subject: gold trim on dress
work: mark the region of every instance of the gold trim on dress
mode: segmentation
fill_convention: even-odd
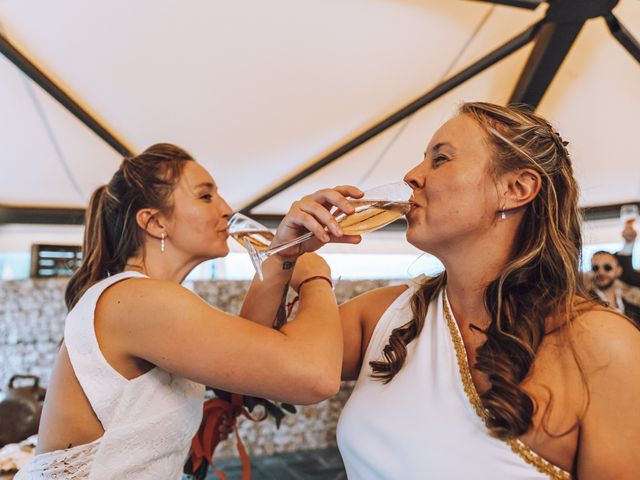
[[[479,396],[472,379],[468,362],[466,350],[457,325],[452,316],[448,303],[446,292],[442,293],[444,314],[454,346],[459,370],[461,377],[465,393],[475,412],[483,421],[487,426],[488,413],[484,407]],[[518,455],[529,464],[533,466],[540,472],[547,475],[554,480],[570,480],[573,478],[570,473],[552,464],[534,452],[526,445],[518,439],[502,440],[510,447],[512,451]]]

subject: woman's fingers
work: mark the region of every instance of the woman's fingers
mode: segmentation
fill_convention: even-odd
[[[315,202],[301,202],[300,207],[301,210],[313,216],[320,225],[321,228],[327,227],[329,233],[339,237],[343,235],[342,229],[341,228],[336,221],[334,216],[322,205],[314,201]]]
[[[348,185],[343,185],[332,189],[323,189],[304,197],[298,201],[294,202],[284,220],[279,227],[274,240],[278,243],[285,243],[306,230],[313,233],[319,243],[305,242],[301,251],[312,251],[331,241],[343,243],[359,243],[359,237],[343,239],[344,233],[335,219],[335,215],[331,213],[334,208],[347,214],[355,213],[355,208],[346,197],[359,198],[364,194],[358,188]]]
[[[356,187],[351,185],[342,185],[336,186],[333,190],[337,191],[341,194],[346,197],[350,197],[358,199],[364,195],[363,191]]]
[[[358,243],[360,243],[362,239],[361,235],[343,235],[339,237],[336,237],[332,235],[331,236],[330,242],[335,243],[360,244]]]
[[[315,237],[324,243],[330,242],[330,236],[325,230],[323,225],[311,214],[302,209],[306,207],[300,206],[298,212],[294,214],[292,220],[298,225],[313,233]]]
[[[335,207],[347,214],[353,213],[355,209],[348,199],[345,197],[349,196],[357,198],[361,197],[363,193],[357,188],[349,186],[340,186],[333,189],[326,189],[320,190],[305,198],[311,199],[323,205],[327,209]]]

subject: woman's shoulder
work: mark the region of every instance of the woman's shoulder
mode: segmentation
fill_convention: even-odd
[[[626,369],[631,368],[640,374],[640,329],[628,318],[615,311],[604,307],[596,306],[578,314],[572,323],[570,331],[574,345],[578,353],[586,363],[587,368],[586,373],[614,369]]]
[[[152,296],[160,296],[168,294],[172,294],[176,295],[193,293],[180,284],[167,280],[157,279],[142,275],[133,275],[131,276],[126,276],[121,279],[107,288],[104,293],[119,293],[124,297],[134,299],[138,293],[143,293]]]
[[[354,315],[366,322],[377,322],[384,312],[394,305],[403,295],[409,296],[419,288],[427,277],[421,276],[403,282],[398,284],[385,286],[367,291],[356,296],[342,304],[340,308],[342,314]]]
[[[343,303],[342,307],[358,308],[368,310],[374,309],[378,310],[380,309],[385,310],[398,299],[401,295],[409,290],[414,291],[418,286],[416,278],[405,282],[372,289],[357,295]]]
[[[636,447],[640,438],[640,422],[632,412],[637,408],[637,400],[640,396],[640,330],[627,318],[611,310],[603,308],[593,308],[577,317],[572,325],[572,338],[583,381],[588,395],[581,408],[580,429],[580,441],[578,451],[578,473],[587,471],[595,478],[635,478],[632,473],[639,467]]]
[[[157,317],[164,313],[171,315],[177,310],[189,308],[194,301],[202,301],[197,295],[181,285],[170,281],[140,276],[131,276],[108,287],[101,295],[96,306],[97,311],[102,313],[103,317],[115,319],[119,322],[125,322],[132,318],[137,320],[141,316],[147,316],[152,313]]]

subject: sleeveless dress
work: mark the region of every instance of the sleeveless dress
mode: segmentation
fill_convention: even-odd
[[[204,398],[204,385],[173,375],[157,367],[131,380],[126,379],[111,366],[101,353],[94,330],[94,313],[97,301],[104,290],[118,281],[133,277],[148,278],[136,272],[123,272],[104,279],[88,289],[68,315],[65,326],[64,340],[75,375],[104,429],[104,435],[91,443],[37,455],[19,471],[13,480],[40,479],[90,479],[94,480],[131,479],[182,479],[182,469],[187,457],[192,439],[200,425]]]
[[[370,377],[372,372],[369,361],[382,359],[382,351],[393,329],[403,325],[413,318],[409,300],[420,284],[415,280],[383,314],[375,328],[363,360],[362,368],[351,396],[341,414],[337,429],[338,446],[343,459],[349,480],[446,479],[518,480],[523,479],[572,479],[571,475],[543,459],[518,440],[503,441],[491,436],[483,420],[485,413],[471,378],[463,342],[444,291],[430,304],[422,333],[408,345],[406,364],[388,385]]]

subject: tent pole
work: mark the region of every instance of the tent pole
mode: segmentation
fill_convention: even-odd
[[[537,8],[540,4],[545,3],[545,0],[471,0],[473,1],[477,1],[496,4],[528,9],[533,10]]]
[[[533,40],[543,20],[530,27],[525,31],[511,39],[468,67],[444,81],[423,95],[419,97],[366,130],[358,134],[333,151],[313,163],[299,172],[289,177],[271,189],[243,207],[240,211],[245,214],[249,214],[251,210],[283,191],[358,147],[370,139],[376,136],[453,89],[472,77],[490,67]]]
[[[618,20],[612,13],[605,16],[605,19],[608,27],[612,34],[621,45],[640,63],[640,44],[622,24]]]
[[[62,105],[90,129],[106,142],[122,156],[132,156],[132,150],[125,145],[123,141],[119,139],[112,133],[98,120],[93,116],[58,85],[45,73],[14,46],[2,32],[0,32],[0,52],[19,69]]]
[[[512,93],[509,103],[524,103],[536,108],[567,55],[585,22],[575,23],[562,23],[546,22],[537,33],[535,45]]]
[[[83,208],[29,207],[0,204],[0,225],[7,224],[44,224],[67,225],[82,225],[84,222],[85,211]]]
[[[11,224],[35,224],[58,225],[83,225],[85,210],[81,208],[49,207],[26,207],[0,204],[0,225]],[[611,204],[605,205],[580,208],[584,221],[592,221],[619,218],[620,209],[623,204]],[[281,221],[284,215],[274,214],[256,214],[251,217],[269,228],[275,228]],[[404,230],[406,225],[405,220],[401,219],[383,228],[387,231]],[[640,206],[640,202],[625,202],[624,205],[633,204]]]

